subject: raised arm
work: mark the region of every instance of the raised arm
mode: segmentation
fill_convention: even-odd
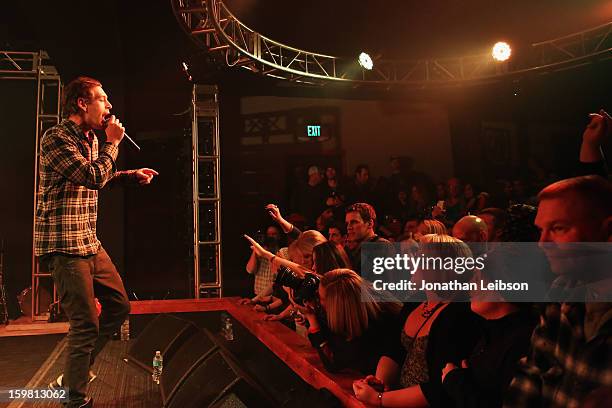
[[[269,204],[265,207],[268,212],[273,220],[280,226],[284,233],[290,236],[291,238],[296,239],[300,235],[301,231],[296,227],[288,221],[283,218],[278,206],[274,204]]]
[[[271,262],[273,267],[275,267],[279,265],[283,265],[293,270],[294,272],[303,276],[306,272],[313,272],[308,269],[296,263],[291,261],[275,255],[269,251],[264,248],[258,243],[248,235],[243,236],[250,242],[251,248],[255,253],[259,257],[265,258]]]
[[[602,109],[597,113],[590,114],[590,122],[583,133],[583,135],[579,158],[580,162],[580,167],[579,172],[581,175],[594,174],[600,175],[607,178],[608,172],[604,155],[601,147],[604,142],[606,137],[612,134],[612,118],[607,112]]]

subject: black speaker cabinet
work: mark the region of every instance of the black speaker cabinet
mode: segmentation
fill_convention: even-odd
[[[163,404],[165,408],[189,408],[212,407],[224,408],[253,407],[271,407],[275,405],[265,391],[240,368],[238,363],[230,354],[217,344],[216,340],[211,334],[204,330],[197,333],[190,337],[176,353],[172,359],[165,364],[160,381]]]
[[[197,327],[191,322],[169,315],[161,314],[148,324],[145,328],[132,344],[128,352],[128,361],[142,368],[152,374],[152,361],[156,351],[159,350],[164,358],[164,366],[171,361],[179,348],[192,336],[199,331]]]

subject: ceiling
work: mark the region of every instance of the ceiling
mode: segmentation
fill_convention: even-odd
[[[227,0],[226,4],[242,21],[253,29],[273,39],[299,48],[337,55],[351,55],[365,48],[374,54],[380,53],[387,57],[408,58],[455,56],[478,53],[500,39],[505,40],[518,47],[583,30],[612,20],[612,0],[514,0],[510,1],[472,0],[358,0],[312,0],[299,2],[282,0]]]

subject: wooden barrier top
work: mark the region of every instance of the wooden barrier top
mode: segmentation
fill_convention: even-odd
[[[239,305],[237,296],[228,298],[166,300],[138,301],[131,301],[131,314],[147,314],[218,311],[227,311],[275,354],[280,359],[304,380],[316,389],[325,388],[331,392],[347,407],[364,407],[365,405],[354,397],[352,386],[352,381],[362,377],[359,373],[330,373],[323,367],[317,352],[313,348],[308,340],[277,321],[263,321],[264,314],[255,312],[251,306]]]

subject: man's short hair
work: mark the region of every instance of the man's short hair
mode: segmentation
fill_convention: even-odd
[[[355,174],[360,174],[363,169],[365,169],[369,171],[369,166],[366,164],[358,164],[355,169]]]
[[[370,204],[364,203],[355,203],[346,208],[346,212],[347,214],[351,212],[358,212],[364,222],[372,221],[374,226],[376,219],[376,214],[374,208]]]
[[[74,114],[78,114],[80,112],[77,101],[81,98],[88,100],[93,96],[91,89],[97,86],[103,86],[98,80],[85,76],[81,76],[74,79],[64,88],[62,98],[62,114],[64,118]]]
[[[480,216],[485,215],[490,215],[493,219],[494,227],[503,230],[505,227],[508,219],[508,215],[507,211],[499,208],[490,207],[482,210],[476,215]]]
[[[538,202],[543,200],[563,198],[570,194],[574,194],[587,204],[589,210],[599,212],[607,217],[612,214],[612,183],[600,176],[596,175],[588,175],[561,180],[547,186],[538,195]]]

